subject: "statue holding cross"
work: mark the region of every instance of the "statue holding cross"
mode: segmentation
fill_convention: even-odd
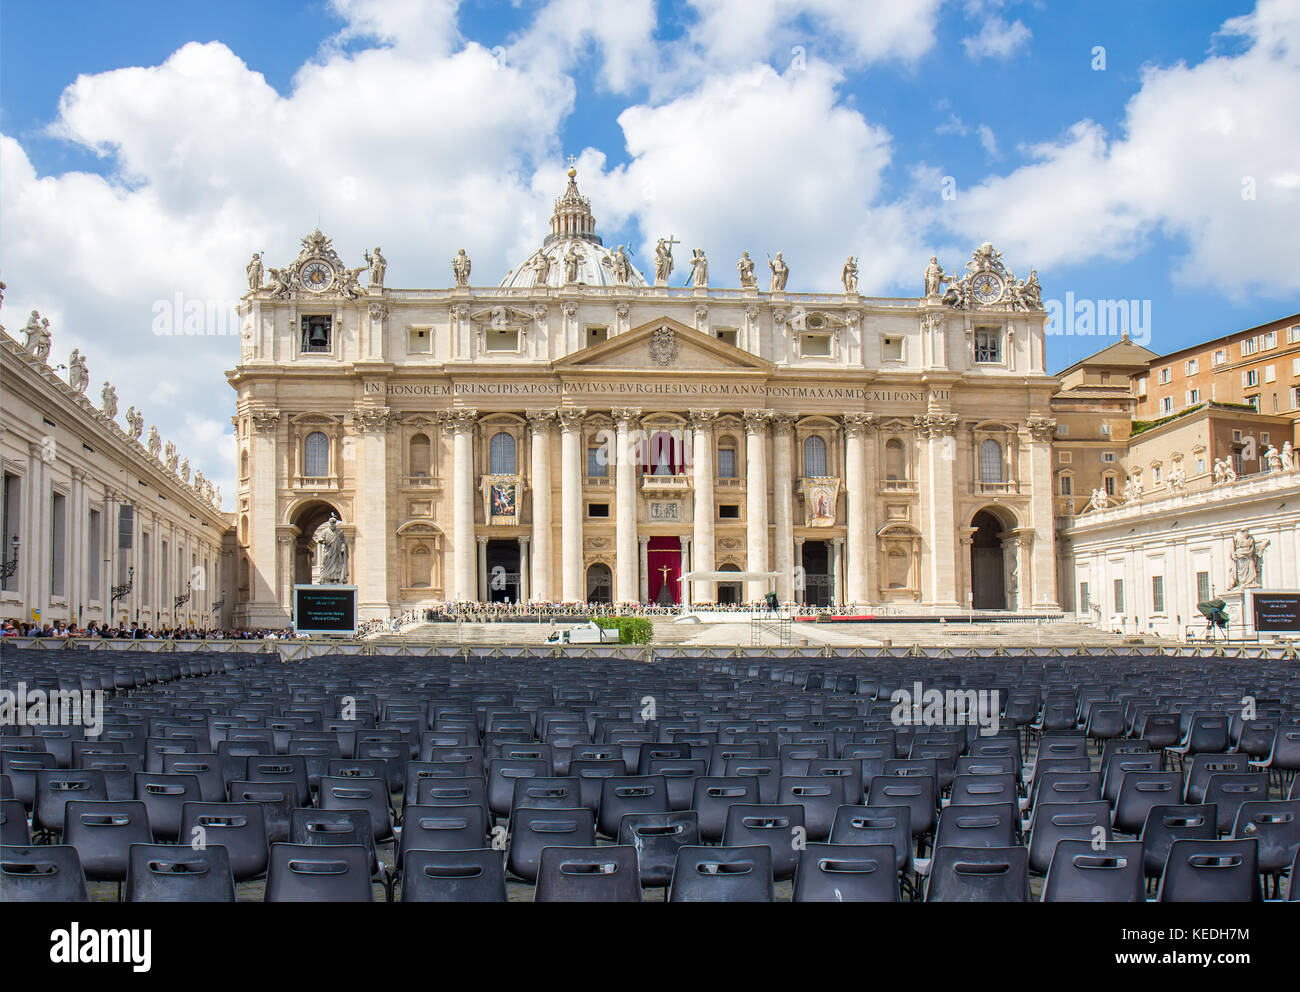
[[[681,242],[672,235],[666,239],[659,238],[655,251],[655,286],[666,286],[673,267],[672,246]]]
[[[669,565],[663,565],[658,568],[663,578],[657,599],[657,605],[665,606],[673,604],[674,600],[671,592],[669,588],[669,575],[672,570]]]

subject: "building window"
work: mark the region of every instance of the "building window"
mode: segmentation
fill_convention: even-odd
[[[1069,435],[1070,431],[1068,424],[1061,423],[1057,425],[1056,430],[1058,436],[1064,437]]]
[[[102,555],[101,540],[101,513],[97,510],[91,509],[89,513],[87,541],[87,599],[94,601],[101,599],[101,559]]]
[[[604,446],[589,446],[587,450],[587,478],[607,478],[607,460]]]
[[[505,432],[499,432],[491,438],[489,445],[489,473],[496,475],[513,475],[516,471],[516,445],[514,437],[510,434]]]
[[[0,534],[0,549],[3,553],[2,557],[7,560],[13,556],[12,538],[18,535],[20,528],[20,515],[22,483],[21,477],[5,473],[3,477],[3,530]],[[3,590],[10,591],[16,589],[17,575],[3,577]]]
[[[1116,493],[1116,476],[1107,474],[1104,478],[1103,481],[1104,490],[1108,496],[1114,496]]]
[[[831,357],[831,337],[826,334],[807,334],[802,337],[800,352],[803,357]]]
[[[980,363],[1000,363],[1002,360],[1000,343],[1001,339],[1001,333],[999,329],[989,328],[984,328],[975,330],[975,362]]]
[[[1172,367],[1166,367],[1158,371],[1158,382],[1163,385],[1171,383],[1172,375]]]
[[[1187,398],[1187,405],[1198,405],[1201,401],[1200,389],[1193,389],[1188,391]]]
[[[1059,462],[1062,464],[1068,464],[1072,463],[1072,452],[1066,451],[1059,451]]]
[[[1264,334],[1262,347],[1266,350],[1276,347],[1276,331],[1271,331]]]
[[[1148,390],[1148,381],[1146,376],[1140,376],[1136,382],[1136,392],[1139,397],[1146,397]]]
[[[1300,386],[1293,386],[1291,390],[1291,407],[1293,410],[1300,409]]]
[[[1265,383],[1273,383],[1276,379],[1275,365],[1270,364],[1264,367],[1264,379]]]
[[[1004,482],[1002,448],[996,440],[986,439],[980,443],[979,452],[980,478],[983,484],[1000,484]]]
[[[315,431],[306,436],[304,443],[304,476],[310,478],[323,478],[329,476],[329,439],[323,432]]]
[[[738,347],[738,332],[736,328],[719,328],[716,332],[716,336],[718,340],[733,347]]]
[[[592,503],[588,505],[588,516],[592,518],[608,518],[610,515],[608,503]]]
[[[1090,608],[1090,591],[1088,582],[1081,582],[1079,585],[1079,608],[1078,612],[1087,612]]]
[[[722,519],[740,519],[740,508],[738,504],[723,504],[719,506],[719,517]]]
[[[332,350],[331,343],[332,317],[328,315],[306,315],[301,318],[301,353],[328,353]]]
[[[1199,571],[1196,573],[1197,595],[1198,603],[1208,601],[1212,595],[1210,580],[1210,573],[1207,571]]]
[[[1124,612],[1124,590],[1123,579],[1117,578],[1113,580],[1114,606],[1114,613],[1121,614]]]
[[[1287,343],[1290,344],[1300,341],[1300,325],[1295,325],[1287,329]]]
[[[1102,436],[1107,437],[1111,436],[1111,423],[1103,421],[1100,425],[1100,432]]]
[[[1259,345],[1258,337],[1252,337],[1241,340],[1241,354],[1243,358],[1254,354],[1258,351]]]
[[[1163,576],[1152,576],[1152,612],[1156,614],[1163,614],[1165,611]]]
[[[1153,485],[1158,485],[1162,479],[1162,466],[1159,462],[1152,465]]]
[[[587,346],[594,346],[605,342],[608,338],[608,326],[587,326]]]
[[[904,339],[901,337],[893,337],[887,336],[881,338],[882,352],[882,359],[886,361],[904,361]]]
[[[1173,412],[1173,402],[1172,397],[1163,397],[1160,401],[1160,412],[1166,414]]]
[[[1104,463],[1112,463],[1116,462],[1116,453],[1112,451],[1106,451],[1101,453],[1101,461]]]
[[[1227,359],[1225,349],[1219,349],[1213,353],[1212,363],[1215,367],[1226,363]]]
[[[429,354],[432,350],[432,336],[429,328],[409,328],[408,333],[408,353],[415,354]]]
[[[804,443],[803,460],[804,466],[803,473],[804,477],[827,477],[827,451],[824,439],[815,435],[807,438]]]
[[[723,445],[718,449],[717,477],[722,478],[736,478],[737,469],[736,462],[736,449],[733,442],[725,443],[730,439],[724,439]]]
[[[1072,476],[1064,473],[1060,478],[1060,494],[1064,496],[1073,496]]]
[[[429,437],[421,433],[413,436],[409,443],[409,460],[410,476],[418,478],[427,478],[431,472],[431,443]]]
[[[65,495],[55,492],[52,496],[51,513],[51,575],[50,592],[52,596],[61,597],[66,596],[66,578],[65,574],[66,554],[66,511],[67,499]]]
[[[1185,366],[1185,371],[1187,375],[1196,375],[1199,371],[1199,358],[1193,358],[1186,361]]]
[[[906,480],[907,476],[906,451],[901,441],[895,438],[888,441],[885,446],[885,458],[886,480],[900,482]]]

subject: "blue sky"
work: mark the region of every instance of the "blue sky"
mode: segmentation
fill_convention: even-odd
[[[497,282],[539,239],[571,153],[607,243],[629,242],[639,258],[667,230],[708,249],[715,273],[734,275],[733,257],[784,250],[794,290],[832,290],[844,255],[861,255],[864,294],[915,296],[929,254],[958,269],[978,242],[991,239],[1019,277],[1036,267],[1047,298],[1151,300],[1151,348],[1163,352],[1300,310],[1300,5],[1293,1],[1052,3],[1009,0],[700,0],[678,4],[645,0],[323,0],[200,4],[9,0],[1,9],[0,217],[9,318],[33,306],[54,317],[56,352],[79,343],[130,403],[132,375],[158,361],[146,414],[165,431],[191,438],[210,475],[226,478],[229,391],[220,375],[238,356],[231,339],[161,343],[147,332],[150,303],[177,293],[208,300],[236,297],[252,249],[286,261],[317,221],[354,265],[365,247],[384,245],[391,286],[447,285],[449,256],[465,245],[485,281]],[[1086,337],[1052,337],[1048,367],[1061,369],[1108,342]],[[944,176],[955,182],[956,198],[941,198]]]

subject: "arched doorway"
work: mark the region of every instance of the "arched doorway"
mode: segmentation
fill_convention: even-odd
[[[971,540],[971,587],[974,609],[1003,610],[1010,608],[1007,596],[1003,541],[1000,535],[1005,529],[1000,520],[989,511],[981,510],[972,519],[973,534]]]
[[[607,604],[612,603],[612,575],[608,566],[601,563],[596,563],[589,567],[587,574],[587,601],[592,603]]]
[[[731,581],[719,580],[717,587],[717,604],[740,604],[742,600],[742,583],[738,581]],[[739,572],[740,568],[733,564],[725,564],[718,570],[722,572]]]
[[[682,553],[680,538],[663,536],[650,537],[647,548],[647,580],[648,602],[659,605],[673,605],[679,603],[681,598],[681,575]]]
[[[317,529],[329,519],[331,515],[343,517],[334,506],[324,501],[311,501],[298,508],[292,520],[299,532],[295,539],[294,553],[293,580],[295,584],[311,584],[314,580],[314,573],[317,557],[317,547],[313,539]]]

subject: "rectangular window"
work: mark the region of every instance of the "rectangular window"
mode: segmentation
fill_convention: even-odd
[[[802,337],[801,348],[801,354],[805,357],[831,357],[831,340],[829,335],[821,334],[807,334]]]
[[[1206,464],[1205,459],[1203,455],[1198,455],[1195,460],[1195,472],[1199,475],[1204,473]]]
[[[718,340],[733,347],[738,347],[738,331],[734,328],[719,328],[716,332],[716,336]]]
[[[1153,484],[1159,484],[1162,479],[1162,466],[1159,464],[1155,464],[1152,469],[1153,475]]]
[[[1227,359],[1226,350],[1222,349],[1214,351],[1212,363],[1215,367],[1226,363]]]
[[[409,328],[408,333],[408,354],[429,354],[432,350],[432,331],[427,328]]]
[[[608,326],[588,326],[587,331],[587,346],[593,346],[605,342],[608,338]]]
[[[1172,367],[1166,367],[1159,370],[1158,378],[1159,383],[1163,385],[1171,383],[1172,375]]]
[[[1106,475],[1103,481],[1105,493],[1109,496],[1114,496],[1116,492],[1116,478],[1112,475]]]
[[[1257,412],[1259,409],[1259,394],[1253,394],[1255,395],[1245,397],[1243,402],[1253,407]]]
[[[1061,423],[1057,425],[1056,431],[1058,435],[1063,437],[1068,436],[1070,432],[1068,424]]]
[[[1258,374],[1258,370],[1254,369],[1250,369],[1242,371],[1242,381],[1243,387],[1253,387],[1257,385],[1259,381]]]
[[[999,329],[985,328],[975,330],[975,362],[980,363],[1000,363],[1002,360],[1000,343],[1001,333]]]
[[[489,328],[484,331],[485,352],[490,353],[513,353],[519,351],[519,331],[515,328]]]
[[[303,315],[301,319],[301,353],[329,353],[332,349],[331,341],[332,321],[332,315]]]
[[[1252,337],[1241,340],[1241,357],[1247,357],[1256,353],[1259,348],[1259,342],[1258,337]]]
[[[1160,412],[1165,414],[1173,412],[1173,402],[1172,397],[1163,397],[1160,402]]]
[[[1210,581],[1210,573],[1207,571],[1199,571],[1196,573],[1197,595],[1198,603],[1208,601],[1212,595]]]
[[[1188,375],[1196,375],[1199,371],[1199,359],[1193,358],[1186,361],[1185,366],[1185,373]]]
[[[1070,496],[1073,494],[1072,481],[1072,476],[1063,474],[1060,478],[1060,494],[1064,496]]]
[[[1059,451],[1059,462],[1062,464],[1068,464],[1072,463],[1072,452],[1068,451]]]
[[[720,478],[736,478],[736,450],[733,448],[721,448],[718,452],[718,463],[717,476]]]
[[[593,503],[588,505],[588,515],[592,518],[607,518],[610,516],[608,503]]]
[[[1118,614],[1122,614],[1125,608],[1124,603],[1124,588],[1123,579],[1117,578],[1113,580],[1114,606],[1114,613]]]
[[[883,337],[881,340],[882,354],[882,359],[886,361],[903,361],[904,357],[904,339],[901,337]]]
[[[1146,376],[1142,376],[1137,379],[1136,388],[1137,395],[1140,397],[1146,396],[1148,391],[1148,380]]]
[[[1300,358],[1294,358],[1292,362],[1292,376],[1300,376]]]
[[[740,519],[740,508],[738,504],[724,504],[719,506],[719,517],[722,519]]]
[[[1300,325],[1294,325],[1287,329],[1287,343],[1290,344],[1300,342]]]
[[[1275,365],[1270,364],[1264,367],[1264,381],[1267,383],[1273,383],[1276,379]]]
[[[1188,391],[1187,400],[1188,405],[1198,405],[1201,401],[1201,394],[1199,389],[1193,389]]]
[[[1103,421],[1100,426],[1100,432],[1102,436],[1109,437],[1111,434],[1111,423]]]
[[[604,446],[592,446],[587,448],[587,477],[592,478],[607,478],[607,464]]]
[[[52,496],[51,513],[51,572],[50,595],[56,597],[66,596],[66,513],[67,499],[65,495],[55,492]]]
[[[1261,432],[1260,439],[1260,447],[1266,449],[1270,444],[1270,433],[1266,432]]]
[[[21,500],[21,477],[5,473],[3,477],[3,528],[0,532],[0,555],[6,562],[14,557],[13,537],[19,536]],[[3,590],[10,591],[17,588],[17,574],[3,577]]]
[[[1102,452],[1101,457],[1101,461],[1104,463],[1114,463],[1116,460],[1116,456],[1115,452],[1106,451],[1108,452]]]
[[[1088,582],[1081,582],[1079,585],[1079,613],[1087,612],[1090,608],[1090,591]]]
[[[89,513],[87,540],[87,598],[95,602],[101,598],[100,586],[102,569],[101,564],[102,553],[101,542],[101,513],[97,510],[91,509]]]
[[[1293,410],[1300,409],[1300,386],[1293,386],[1291,390],[1291,407]]]
[[[1262,347],[1266,350],[1276,347],[1277,342],[1276,333],[1275,331],[1271,331],[1264,334]]]
[[[1163,576],[1152,576],[1152,612],[1156,614],[1163,614],[1165,611]]]

